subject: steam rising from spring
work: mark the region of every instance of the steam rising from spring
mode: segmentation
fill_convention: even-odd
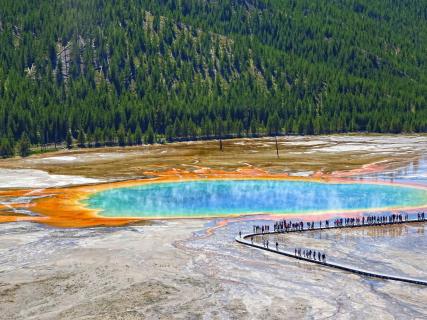
[[[101,214],[105,216],[168,217],[187,217],[222,216],[234,214],[279,213],[299,213],[320,211],[377,209],[381,208],[419,206],[427,204],[427,190],[399,186],[357,183],[347,184],[333,183],[335,184],[303,181],[268,180],[211,180],[209,181],[188,181],[169,183],[155,183],[132,187],[112,189],[95,194],[88,199],[89,208],[101,209]]]

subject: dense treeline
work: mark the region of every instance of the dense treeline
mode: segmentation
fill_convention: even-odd
[[[0,156],[9,156],[16,150],[25,155],[29,144],[65,143],[70,146],[76,141],[80,145],[121,145],[151,143],[161,140],[208,138],[230,135],[237,136],[274,135],[279,133],[308,134],[363,131],[378,132],[427,132],[427,2],[419,0],[330,0],[326,1],[294,0],[233,0],[215,1],[193,0],[119,0],[115,1],[85,0],[32,1],[4,0],[0,12]]]

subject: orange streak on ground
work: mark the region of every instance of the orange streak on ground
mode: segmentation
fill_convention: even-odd
[[[146,172],[145,174],[155,176],[155,178],[124,181],[85,186],[36,190],[14,190],[0,191],[0,197],[18,197],[28,195],[41,197],[28,204],[14,204],[13,208],[25,208],[41,215],[37,217],[12,215],[0,216],[0,222],[27,221],[37,222],[58,227],[82,227],[105,226],[120,226],[135,222],[156,219],[153,217],[149,218],[125,217],[104,217],[99,215],[97,210],[86,208],[82,201],[94,193],[110,189],[135,186],[145,184],[199,180],[244,179],[309,181],[347,183],[356,182],[345,178],[340,174],[327,176],[317,174],[311,177],[290,177],[286,174],[272,174],[254,167],[245,167],[232,172],[202,168],[192,172],[175,169],[160,172]],[[261,215],[261,213],[237,219],[265,219],[269,217],[275,219],[283,218],[292,214]],[[330,217],[339,212],[319,212],[300,220],[312,221],[314,216],[321,218]],[[237,218],[224,218],[224,223],[234,222]],[[361,211],[346,212],[353,215],[359,215]],[[372,167],[364,168],[370,171]],[[377,182],[364,182],[374,184]],[[356,183],[364,183],[362,180]],[[165,219],[161,217],[157,219]]]
[[[336,171],[331,174],[332,177],[348,177],[362,174],[377,173],[381,172],[385,169],[384,165],[379,164],[382,162],[376,162],[374,163],[366,164],[361,167],[362,168],[355,169],[348,171]]]

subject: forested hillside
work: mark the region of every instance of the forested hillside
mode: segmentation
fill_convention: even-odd
[[[25,144],[42,144],[78,140],[80,145],[129,144],[151,143],[157,140],[209,138],[228,135],[243,136],[284,133],[309,134],[362,131],[377,132],[427,132],[427,2],[420,0],[223,0],[119,0],[113,1],[91,0],[2,0],[0,10],[0,155],[9,156],[21,138]]]

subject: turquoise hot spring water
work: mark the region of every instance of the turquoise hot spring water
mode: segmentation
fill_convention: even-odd
[[[180,217],[205,217],[267,213],[275,214],[284,213],[311,213],[329,211],[363,210],[411,207],[422,207],[427,205],[427,190],[419,188],[388,184],[346,183],[326,183],[306,181],[266,180],[203,180],[161,183],[149,183],[138,186],[110,189],[93,194],[84,203],[90,208],[100,210],[100,215],[111,217],[163,217],[167,218]]]

